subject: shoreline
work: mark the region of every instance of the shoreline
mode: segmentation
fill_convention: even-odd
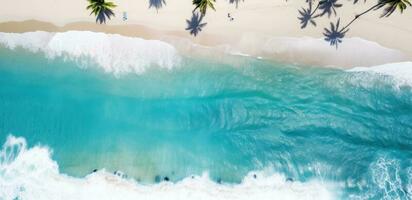
[[[109,34],[118,34],[122,36],[141,38],[147,40],[159,40],[170,44],[176,48],[179,52],[185,55],[200,56],[210,58],[220,58],[225,55],[242,55],[288,63],[303,65],[309,65],[347,69],[355,67],[367,67],[391,63],[410,61],[412,57],[398,50],[387,48],[382,46],[375,42],[369,41],[356,37],[344,39],[344,42],[336,49],[330,45],[321,38],[303,37],[273,37],[261,34],[247,33],[237,37],[228,37],[206,33],[202,33],[201,37],[194,38],[185,32],[176,30],[172,31],[163,30],[159,30],[136,24],[130,25],[101,25],[90,22],[78,22],[72,23],[62,26],[57,26],[51,23],[32,20],[18,22],[8,22],[0,23],[0,32],[11,33],[21,33],[41,31],[51,32],[85,31],[98,32]],[[362,48],[362,55],[352,50]]]
[[[334,22],[340,17],[343,24],[347,22],[357,14],[371,7],[374,2],[366,2],[354,5],[350,2],[345,2],[343,6],[337,9],[338,16],[323,17],[316,20],[317,26],[309,26],[305,29],[300,28],[298,17],[298,10],[308,5],[303,1],[270,1],[264,0],[240,1],[238,7],[225,1],[217,1],[215,5],[216,11],[210,10],[201,23],[207,23],[200,33],[195,37],[185,30],[187,26],[186,20],[191,19],[193,7],[192,1],[166,0],[164,5],[158,9],[150,8],[149,1],[119,0],[112,0],[117,6],[114,10],[115,16],[105,24],[95,24],[95,16],[90,16],[90,11],[86,10],[87,1],[40,0],[33,0],[29,2],[22,0],[4,3],[0,10],[0,32],[15,32],[19,33],[37,31],[55,32],[78,31],[89,31],[106,33],[166,42],[172,45],[181,53],[185,55],[197,55],[221,58],[223,54],[248,55],[253,57],[289,63],[343,68],[366,67],[398,62],[412,61],[412,27],[406,26],[412,19],[412,13],[408,10],[401,14],[397,11],[389,17],[380,18],[381,12],[372,12],[359,18],[352,26],[337,50],[323,39],[323,28],[329,27],[330,22]],[[127,20],[123,21],[123,14],[127,12]],[[229,13],[235,20],[228,20]]]
[[[340,17],[342,23],[348,23],[355,15],[371,7],[374,2],[363,2],[355,5],[351,2],[343,2],[343,6],[337,9],[338,16],[323,17],[316,20],[317,26],[309,26],[305,29],[301,29],[298,18],[298,10],[308,5],[303,1],[270,1],[264,0],[240,1],[238,7],[226,1],[217,1],[215,5],[216,11],[209,11],[202,22],[207,24],[195,38],[185,30],[187,25],[186,20],[191,18],[193,6],[191,1],[169,0],[164,1],[165,5],[158,9],[150,8],[148,1],[121,0],[112,0],[117,6],[114,10],[115,16],[105,24],[101,25],[95,23],[95,17],[89,15],[90,11],[86,10],[87,1],[35,0],[28,2],[24,0],[16,0],[4,4],[0,9],[0,32],[18,32],[45,31],[49,32],[86,31],[101,32],[139,38],[164,41],[172,45],[184,55],[199,54],[203,56],[220,57],[225,54],[245,55],[288,63],[344,68],[365,67],[397,62],[412,61],[412,27],[406,26],[412,19],[412,13],[408,9],[402,14],[396,12],[389,17],[380,18],[381,12],[377,11],[364,15],[352,25],[349,31],[337,50],[326,42],[323,38],[323,29]],[[234,17],[234,21],[228,20],[228,12]],[[127,13],[127,20],[123,21],[123,13]]]
[[[298,10],[308,5],[303,1],[269,1],[265,0],[241,1],[237,7],[227,1],[217,1],[215,5],[216,11],[209,11],[202,22],[207,24],[195,38],[185,30],[187,25],[186,20],[191,18],[193,6],[191,1],[171,0],[165,0],[166,4],[158,10],[149,7],[148,1],[119,0],[111,0],[118,5],[114,10],[115,16],[105,24],[101,25],[95,23],[95,17],[89,15],[90,11],[86,10],[87,0],[74,2],[59,0],[33,0],[29,2],[22,0],[4,3],[0,10],[0,32],[15,32],[19,33],[37,31],[57,32],[76,31],[86,31],[101,32],[139,38],[164,41],[171,44],[184,54],[201,54],[202,56],[210,54],[215,57],[222,53],[245,55],[284,62],[307,65],[326,66],[345,68],[373,66],[396,62],[412,61],[412,27],[406,26],[412,19],[412,13],[408,9],[402,14],[396,12],[388,18],[380,18],[381,12],[372,12],[363,16],[353,24],[342,44],[336,49],[324,41],[322,33],[324,27],[328,27],[330,22],[335,22],[340,16],[342,23],[348,22],[355,14],[363,11],[371,6],[375,2],[367,2],[354,5],[350,2],[346,2],[337,11],[339,15],[317,19],[317,27],[310,26],[302,30],[298,20]],[[227,19],[228,12],[236,19],[232,21]],[[127,20],[123,21],[123,13],[127,13]]]

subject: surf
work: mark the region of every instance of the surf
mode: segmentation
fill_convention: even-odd
[[[0,152],[0,192],[0,198],[5,200],[22,199],[40,199],[44,200],[73,199],[79,200],[84,199],[134,199],[138,198],[161,199],[184,199],[188,198],[205,199],[248,199],[252,197],[260,199],[271,199],[275,197],[279,199],[333,199],[335,194],[333,186],[321,181],[314,180],[305,183],[289,181],[281,174],[274,174],[268,175],[263,172],[252,172],[239,184],[231,184],[217,183],[209,179],[207,173],[200,175],[193,175],[174,183],[165,181],[160,183],[147,185],[138,182],[133,179],[125,179],[103,169],[92,173],[82,178],[75,178],[60,173],[58,164],[51,157],[51,152],[49,148],[37,145],[28,149],[25,138],[9,135]]]
[[[95,63],[107,73],[111,73],[118,76],[124,74],[131,73],[142,74],[148,67],[155,66],[170,70],[179,63],[180,58],[175,48],[167,43],[155,40],[146,40],[139,38],[122,36],[117,34],[109,34],[86,31],[72,31],[57,33],[38,31],[37,32],[19,33],[0,33],[0,44],[11,49],[22,48],[31,52],[43,52],[47,58],[51,59],[60,58],[77,61],[81,67],[87,67],[89,62]]]
[[[5,190],[1,195],[11,199],[18,197],[48,199],[70,198],[77,199],[86,198],[87,192],[71,194],[81,186],[95,192],[93,197],[110,198],[130,197],[183,198],[189,195],[206,199],[219,196],[229,199],[243,198],[245,190],[262,200],[274,196],[302,199],[324,198],[329,199],[395,199],[409,198],[411,189],[411,136],[412,91],[408,81],[409,63],[392,64],[386,67],[346,70],[316,66],[299,65],[235,55],[213,59],[187,56],[178,51],[172,55],[179,61],[170,68],[160,66],[156,61],[132,67],[143,67],[144,71],[130,69],[106,71],[103,65],[113,62],[109,51],[94,51],[94,46],[77,49],[70,45],[60,47],[58,41],[74,41],[75,39],[53,33],[37,33],[44,36],[28,42],[19,34],[13,39],[8,38],[9,46],[3,43],[0,52],[0,139],[6,146],[2,157],[1,180]],[[111,48],[112,35],[102,35],[101,46]],[[100,52],[108,57],[99,62]],[[109,188],[110,194],[101,192],[101,188]],[[153,48],[142,41],[143,49]],[[121,60],[132,63],[132,57]],[[47,177],[43,183],[38,177]]]

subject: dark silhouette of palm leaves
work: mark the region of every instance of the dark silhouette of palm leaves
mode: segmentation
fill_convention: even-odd
[[[198,33],[202,31],[202,27],[203,28],[208,24],[206,23],[202,23],[203,17],[205,15],[200,15],[197,13],[193,13],[191,20],[186,20],[187,24],[187,26],[186,30],[190,31],[190,34],[195,36],[196,37]]]
[[[149,8],[152,8],[153,7],[157,10],[161,9],[165,4],[166,6],[166,1],[164,0],[149,0]]]
[[[358,0],[354,0],[353,3],[354,4],[356,4],[360,1]],[[364,0],[365,2],[367,1],[365,0]]]
[[[359,2],[359,0],[354,0],[353,3],[354,4],[360,3]],[[363,0],[364,4],[366,1],[367,0]]]
[[[114,3],[110,2],[105,2],[105,0],[88,0],[89,4],[87,7],[88,11],[90,9],[92,10],[90,14],[90,15],[94,14],[96,17],[96,23],[101,23],[99,24],[106,23],[107,18],[108,19],[111,19],[112,16],[115,16],[114,12],[111,10],[117,6]]]
[[[378,0],[378,3],[360,14],[356,15],[347,25],[342,28],[339,28],[340,23],[340,19],[338,19],[336,24],[330,23],[330,28],[324,28],[324,32],[325,40],[329,42],[331,46],[336,46],[337,49],[340,42],[341,43],[346,34],[349,30],[349,26],[361,16],[373,10],[378,10],[383,8],[383,13],[380,17],[388,17],[394,13],[398,9],[402,13],[408,6],[412,6],[412,0]],[[314,19],[326,15],[326,13],[329,18],[333,13],[336,17],[336,9],[342,7],[342,4],[338,3],[339,0],[320,0],[317,6],[314,10],[311,3],[316,0],[304,0],[309,4],[309,8],[302,8],[298,10],[299,14],[298,18],[302,29],[307,27],[308,24],[317,25]],[[215,10],[214,3],[215,5],[216,0],[192,0],[194,7],[193,14],[190,20],[186,20],[187,24],[186,30],[190,31],[190,34],[197,36],[207,24],[208,23],[202,23],[203,18],[205,15],[208,8]],[[96,17],[96,23],[106,23],[107,20],[115,16],[113,9],[117,6],[111,2],[106,2],[106,0],[87,0],[89,4],[86,9],[91,10],[90,15],[94,14]],[[161,9],[166,4],[166,0],[149,0],[149,8]],[[245,0],[228,0],[230,4],[235,4],[237,8],[239,3]],[[357,4],[360,0],[353,0],[353,4]]]
[[[309,7],[307,9],[303,8],[301,9],[303,10],[299,10],[300,17],[297,18],[300,20],[301,28],[302,29],[306,27],[309,22],[313,25],[316,26],[316,22],[313,19],[315,18],[311,15],[313,15],[312,7],[312,3],[310,1],[309,3]]]
[[[243,0],[229,0],[230,5],[231,4],[235,4],[236,5],[236,9],[237,8],[240,1],[245,1]]]
[[[340,19],[339,18],[335,26],[333,23],[330,23],[330,29],[324,28],[325,33],[324,31],[323,35],[325,36],[325,40],[330,43],[331,46],[336,46],[337,49],[339,43],[341,43],[346,33],[349,29],[346,29],[346,27],[342,29],[339,29],[340,21]]]
[[[382,13],[381,17],[388,17],[398,8],[402,14],[405,9],[406,9],[408,5],[411,6],[412,6],[410,0],[379,0],[378,6],[375,9],[375,10],[385,7],[384,10],[383,15]]]
[[[194,0],[192,1],[195,6],[195,10],[194,8],[193,12],[197,10],[198,8],[200,12],[203,15],[205,15],[208,7],[209,7],[214,10],[215,10],[214,3],[217,1],[215,0]]]
[[[336,16],[336,8],[338,8],[342,6],[342,4],[337,4],[338,0],[321,0],[319,3],[319,9],[323,11],[322,12],[320,15],[321,16],[328,14],[328,17],[330,17],[332,13],[333,12]]]

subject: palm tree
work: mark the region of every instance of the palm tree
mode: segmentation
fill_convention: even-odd
[[[207,14],[206,13],[207,8],[209,7],[214,10],[215,10],[214,5],[214,3],[217,1],[215,0],[193,0],[193,5],[196,5],[195,10],[194,8],[193,12],[197,10],[198,8],[200,12],[203,15]]]
[[[89,4],[87,7],[88,11],[90,9],[93,11],[89,14],[92,15],[93,13],[96,17],[96,23],[101,23],[99,24],[106,23],[107,18],[110,19],[111,19],[112,16],[115,16],[114,12],[111,10],[117,6],[112,2],[105,2],[105,0],[88,0]]]
[[[402,14],[405,9],[406,9],[408,5],[411,6],[412,6],[411,2],[408,0],[379,0],[379,2],[377,8],[375,8],[375,10],[379,9],[385,6],[384,11],[384,12],[381,17],[388,17],[398,8]]]

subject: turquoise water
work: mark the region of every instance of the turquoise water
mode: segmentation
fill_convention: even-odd
[[[151,184],[166,176],[175,182],[194,174],[198,175],[207,171],[213,181],[234,184],[239,183],[250,171],[270,169],[286,176],[295,181],[306,182],[313,179],[335,182],[343,188],[339,198],[345,199],[360,197],[368,199],[410,199],[412,190],[412,88],[406,85],[398,86],[392,77],[361,72],[357,73],[334,69],[286,64],[248,58],[234,57],[228,58],[226,62],[184,57],[180,65],[171,70],[152,68],[140,75],[132,74],[117,76],[103,72],[92,64],[85,68],[72,61],[57,59],[49,60],[41,53],[31,53],[20,49],[13,51],[2,48],[0,52],[0,141],[5,141],[9,134],[25,137],[31,147],[38,144],[48,146],[53,152],[52,158],[58,163],[61,172],[76,177],[84,177],[95,169],[118,170],[143,183]]]

